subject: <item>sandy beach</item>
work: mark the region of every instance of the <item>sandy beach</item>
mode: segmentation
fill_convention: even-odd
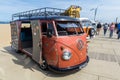
[[[11,35],[10,24],[0,24],[0,47],[5,45],[9,45],[11,40],[10,35]]]

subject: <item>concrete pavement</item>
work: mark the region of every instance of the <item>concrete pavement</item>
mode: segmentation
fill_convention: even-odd
[[[77,72],[62,74],[57,74],[50,71],[45,71],[41,70],[35,62],[25,55],[23,54],[18,54],[11,50],[10,46],[9,41],[5,42],[1,41],[0,48],[0,80],[120,80],[120,40],[117,40],[116,38],[116,34],[114,34],[114,36],[112,39],[108,38],[109,32],[108,33],[106,37],[103,36],[102,31],[100,35],[95,37],[95,38],[90,40],[88,54],[90,57],[90,61],[86,67],[81,70],[77,71]]]

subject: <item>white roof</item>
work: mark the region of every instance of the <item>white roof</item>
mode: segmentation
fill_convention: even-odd
[[[80,21],[85,20],[90,20],[87,18],[78,18]]]

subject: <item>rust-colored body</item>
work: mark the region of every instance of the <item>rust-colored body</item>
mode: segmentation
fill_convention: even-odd
[[[44,69],[49,68],[56,71],[65,71],[74,70],[78,68],[80,69],[84,67],[85,67],[89,60],[88,56],[87,55],[87,45],[86,36],[87,36],[82,27],[80,24],[79,20],[74,18],[62,16],[58,16],[54,17],[46,17],[32,18],[28,18],[15,20],[11,22],[11,45],[14,50],[23,52],[32,57],[32,59],[39,63],[41,68]]]
[[[86,46],[87,48],[86,40],[87,39],[81,36],[66,36],[64,37],[60,37],[49,39],[43,37],[43,53],[45,54],[46,59],[49,64],[50,65],[54,66],[58,66],[60,68],[64,68],[72,66],[77,65],[85,61],[87,57],[86,52],[87,52],[86,49],[87,51]],[[64,50],[65,49],[69,50],[72,54],[72,58],[70,60],[66,61],[62,59],[62,55]],[[86,41],[83,43],[84,45],[83,47],[80,51],[77,45],[79,44],[78,41],[79,39],[84,40],[82,41]],[[86,36],[85,34],[82,36]],[[47,50],[44,50],[45,49],[47,48]]]

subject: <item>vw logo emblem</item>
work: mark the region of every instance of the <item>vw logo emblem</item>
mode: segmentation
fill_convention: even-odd
[[[84,46],[84,42],[80,39],[78,39],[77,42],[77,47],[80,51]]]

